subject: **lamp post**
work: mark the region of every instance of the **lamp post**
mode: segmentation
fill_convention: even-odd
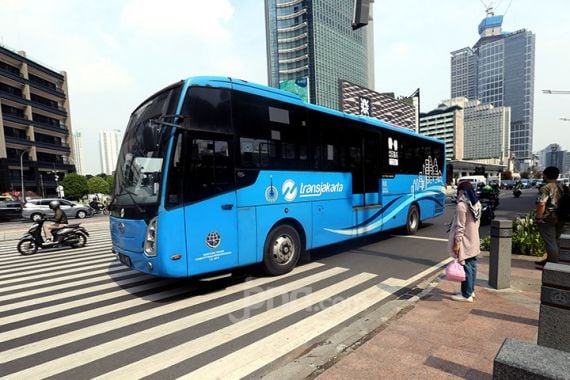
[[[21,178],[21,185],[22,199],[24,203],[26,202],[25,195],[24,181],[23,170],[23,155],[31,149],[29,148],[24,150],[23,150],[21,154],[20,155],[20,160]]]

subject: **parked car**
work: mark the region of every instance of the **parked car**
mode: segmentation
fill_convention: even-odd
[[[16,219],[22,217],[22,203],[19,201],[7,200],[5,201],[0,201],[0,220]]]
[[[84,218],[92,215],[93,211],[90,207],[72,202],[64,199],[51,198],[49,199],[36,199],[28,200],[23,207],[21,215],[25,218],[28,218],[34,221],[42,217],[54,217],[54,211],[49,208],[49,203],[54,200],[60,201],[60,206],[68,218]]]

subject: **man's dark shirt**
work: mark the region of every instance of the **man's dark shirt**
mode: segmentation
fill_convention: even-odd
[[[55,210],[55,212],[54,223],[59,224],[67,224],[68,222],[67,218],[64,212],[59,208]]]

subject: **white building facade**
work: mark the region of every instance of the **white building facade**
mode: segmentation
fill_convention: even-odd
[[[101,172],[108,175],[112,175],[116,167],[116,165],[120,147],[122,135],[121,131],[117,130],[110,131],[99,131],[99,137],[101,160]]]
[[[83,162],[84,152],[81,132],[74,132],[72,136],[72,144],[73,154],[72,158],[76,169],[76,172],[81,175],[86,175],[84,168]]]
[[[511,154],[510,137],[511,112],[510,107],[496,107],[490,104],[483,104],[478,100],[470,100],[465,103],[464,108],[464,159],[487,164],[500,165],[507,165]]]

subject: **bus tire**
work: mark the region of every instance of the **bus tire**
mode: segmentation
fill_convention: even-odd
[[[411,205],[408,211],[406,222],[406,232],[408,235],[412,235],[416,234],[420,224],[420,214],[417,205],[413,204],[414,205]]]
[[[265,242],[264,249],[263,267],[266,273],[273,275],[281,275],[290,272],[295,266],[300,258],[302,249],[300,236],[297,230],[293,227],[286,224],[276,226],[270,231]]]

